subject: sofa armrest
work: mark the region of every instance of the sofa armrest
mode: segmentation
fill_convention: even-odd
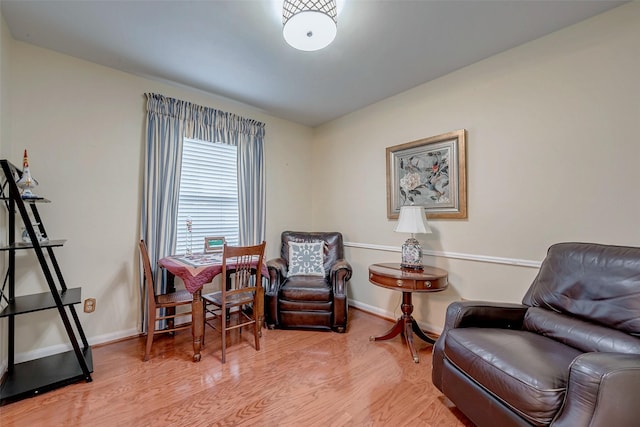
[[[478,301],[458,301],[450,304],[447,309],[444,330],[465,327],[481,327],[515,329],[521,329],[525,313],[529,307],[524,305],[519,304]]]
[[[447,308],[444,328],[442,333],[434,345],[433,349],[432,364],[432,381],[437,388],[442,392],[442,375],[444,363],[444,349],[447,332],[452,329],[467,327],[486,327],[506,329],[521,329],[526,311],[530,307],[520,304],[502,303],[478,301],[458,301],[450,304]]]
[[[286,262],[283,258],[275,258],[267,261],[267,266],[269,273],[269,284],[265,289],[265,293],[269,295],[273,295],[277,294],[280,287],[286,278],[287,272],[288,271],[287,267]]]
[[[333,296],[333,311],[332,330],[342,333],[346,331],[348,319],[348,306],[347,289],[346,285],[352,275],[352,268],[348,262],[344,259],[338,259],[332,266],[329,272],[329,282],[332,288]]]
[[[345,296],[346,294],[345,283],[351,278],[352,274],[352,268],[348,262],[344,259],[338,259],[332,266],[329,275],[330,282],[333,288],[333,292],[335,296]]]
[[[637,398],[640,394],[640,355],[635,354],[592,352],[580,355],[571,363],[565,403],[560,414],[551,426],[566,427],[579,425],[600,426],[612,426],[637,425],[640,414],[640,407],[637,402]]]

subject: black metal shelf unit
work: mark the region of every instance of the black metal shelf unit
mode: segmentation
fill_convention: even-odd
[[[22,199],[15,180],[22,176],[22,171],[6,160],[0,160],[3,182],[0,191],[0,200],[4,201],[8,211],[8,242],[6,246],[1,246],[0,251],[8,253],[6,274],[0,292],[0,318],[8,318],[7,370],[0,386],[0,405],[37,394],[81,380],[92,381],[93,364],[91,350],[74,307],[81,302],[81,288],[67,288],[53,249],[64,244],[65,240],[52,240],[40,241],[39,236],[48,236],[37,209],[38,203],[49,203],[47,199],[39,198]],[[15,326],[18,317],[23,314],[50,309],[57,309],[73,350],[37,359],[15,364]],[[20,250],[34,250],[49,288],[49,292],[27,295],[17,295],[15,283],[16,253]],[[16,210],[20,217],[28,234],[30,242],[16,241]],[[28,205],[33,216],[33,223],[27,210]]]

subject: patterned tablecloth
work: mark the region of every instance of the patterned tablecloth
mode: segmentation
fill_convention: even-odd
[[[173,274],[183,280],[185,287],[190,293],[194,293],[204,285],[212,281],[218,274],[222,273],[222,253],[201,253],[190,255],[174,255],[162,258],[158,262],[159,266],[166,269]],[[265,264],[262,265],[262,274],[268,278],[268,271]]]

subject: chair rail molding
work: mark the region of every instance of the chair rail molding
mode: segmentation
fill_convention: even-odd
[[[499,264],[539,269],[541,265],[541,261],[499,257],[471,254],[453,252],[426,250],[423,247],[423,255],[428,256],[456,259],[479,262]],[[344,247],[349,247],[372,250],[392,252],[401,252],[401,247],[353,242],[344,242]]]

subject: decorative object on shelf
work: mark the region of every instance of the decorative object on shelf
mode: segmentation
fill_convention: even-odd
[[[399,219],[395,231],[398,232],[411,233],[411,237],[406,240],[402,246],[402,258],[401,267],[409,269],[419,270],[423,270],[422,259],[422,249],[418,240],[413,235],[417,233],[431,233],[431,230],[427,222],[423,206],[402,206],[400,210]]]
[[[23,168],[22,177],[15,183],[21,190],[21,194],[22,198],[26,199],[31,198],[38,198],[38,196],[32,193],[31,188],[37,187],[38,181],[31,177],[30,171],[27,151],[25,148],[23,158]]]
[[[424,206],[429,219],[439,218],[460,219],[467,218],[466,175],[466,131],[465,129],[386,148],[387,168],[387,216],[391,219],[398,218],[401,206],[414,204]]]
[[[192,221],[190,216],[188,216],[186,220],[187,235],[186,238],[186,254],[188,255],[192,255]]]
[[[45,242],[49,240],[46,236],[42,235],[40,231],[37,227],[40,224],[36,223],[35,223],[31,225],[33,225],[35,233],[39,243]],[[31,239],[28,232],[26,228],[22,227],[22,238],[23,242],[28,244],[32,243]]]
[[[314,51],[319,50],[329,45],[334,39],[337,33],[337,9],[335,0],[284,0],[283,5],[283,34],[284,38],[288,44],[296,49],[304,51]]]

